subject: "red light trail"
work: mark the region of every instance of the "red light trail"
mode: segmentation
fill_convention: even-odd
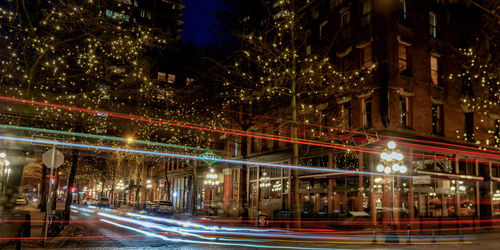
[[[271,140],[315,146],[332,148],[346,150],[350,150],[368,153],[378,154],[381,150],[370,148],[357,147],[314,142],[314,141],[302,139],[296,140],[289,139],[281,136],[270,136],[266,134],[250,133],[245,131],[230,129],[223,129],[211,128],[200,125],[195,125],[187,123],[182,124],[169,121],[165,121],[142,117],[104,111],[86,109],[40,102],[6,97],[0,96],[0,100],[15,102],[34,105],[43,106],[73,111],[95,114],[105,114],[111,117],[140,121],[192,129],[197,129],[212,132],[221,133]],[[446,143],[429,141],[391,136],[385,136],[385,137],[394,139],[420,142],[465,148],[479,151],[481,152],[466,152],[466,155],[470,155],[478,157],[482,157],[500,160],[500,155],[484,153],[484,151],[488,151],[496,153],[500,153],[500,151],[488,150],[484,150],[466,146]],[[418,147],[422,150],[436,151],[451,150],[461,154],[465,154],[462,151],[425,145],[419,145],[399,142],[409,147]],[[339,129],[313,124],[298,122],[303,124],[330,129]],[[350,131],[351,132],[361,134],[367,134],[362,132]],[[279,120],[288,122],[290,120],[280,119]],[[379,136],[380,135],[368,134],[367,135]],[[467,160],[462,158],[459,160]],[[408,155],[410,153],[404,153]],[[450,156],[448,159],[452,159]]]

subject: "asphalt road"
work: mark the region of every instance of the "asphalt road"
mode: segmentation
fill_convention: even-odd
[[[176,249],[308,249],[316,248],[329,249],[435,249],[443,250],[450,249],[497,249],[500,244],[500,232],[480,232],[466,234],[463,242],[458,242],[455,237],[440,239],[438,235],[437,243],[432,243],[430,236],[414,236],[421,241],[416,240],[408,245],[402,236],[399,244],[385,242],[385,236],[377,236],[377,244],[372,243],[373,236],[368,234],[360,235],[339,235],[334,232],[324,233],[319,232],[257,231],[255,229],[241,228],[237,230],[225,228],[214,228],[208,223],[201,224],[201,228],[190,224],[178,224],[186,222],[160,217],[149,217],[139,214],[128,214],[123,212],[110,210],[103,210],[86,207],[75,207],[72,212],[71,223],[64,230],[61,237],[50,239],[43,248],[48,249]],[[26,244],[26,249],[39,249],[43,246]]]

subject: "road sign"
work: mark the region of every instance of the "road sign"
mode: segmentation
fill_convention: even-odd
[[[51,168],[57,168],[63,164],[64,162],[64,156],[60,151],[53,148],[44,153],[42,157],[42,159],[43,165],[44,163],[46,167]],[[54,166],[52,166],[52,158],[54,154]],[[53,152],[55,149],[55,153]]]
[[[209,165],[211,165],[216,162],[220,160],[222,158],[220,157],[210,150],[207,151],[199,156],[201,159]]]

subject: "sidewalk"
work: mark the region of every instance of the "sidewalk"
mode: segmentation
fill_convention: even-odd
[[[23,247],[29,247],[38,248],[42,246],[43,240],[38,237],[42,237],[45,235],[42,235],[44,223],[46,216],[46,212],[40,212],[40,209],[37,208],[37,204],[30,204],[26,206],[19,206],[15,208],[21,210],[29,211],[31,218],[31,237],[36,239],[23,240]],[[57,202],[56,207],[57,210],[64,210],[64,202]]]

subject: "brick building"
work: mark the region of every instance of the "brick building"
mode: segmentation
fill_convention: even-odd
[[[359,1],[304,1],[312,19],[304,32],[310,32],[311,38],[306,41],[306,53],[314,53],[327,45],[334,44],[329,56],[343,71],[372,65],[376,66],[368,88],[356,94],[333,100],[328,104],[337,108],[327,116],[342,119],[341,123],[348,136],[360,136],[359,132],[367,133],[373,140],[362,147],[380,153],[392,139],[403,154],[409,178],[383,177],[366,174],[319,173],[301,172],[299,192],[304,216],[344,216],[349,211],[366,211],[375,223],[392,219],[399,223],[401,218],[438,217],[487,217],[500,215],[500,153],[487,143],[498,140],[498,120],[500,111],[478,112],[463,105],[463,100],[474,93],[453,75],[460,73],[459,48],[467,47],[472,36],[472,25],[477,13],[463,5],[452,1],[373,0]],[[249,166],[247,177],[229,178],[231,184],[246,189],[251,217],[259,211],[291,210],[291,175],[289,169]],[[377,173],[376,167],[380,161],[380,154],[314,147],[300,150],[300,165]],[[249,159],[278,163],[291,163],[290,145],[257,139],[248,139]],[[228,151],[234,151],[242,146],[229,141]],[[266,24],[260,12],[255,23]],[[246,186],[241,186],[241,178],[247,178]],[[252,21],[250,12],[243,17]],[[256,125],[250,130],[263,131]],[[332,126],[327,121],[321,125]],[[391,181],[395,187],[391,191]]]

